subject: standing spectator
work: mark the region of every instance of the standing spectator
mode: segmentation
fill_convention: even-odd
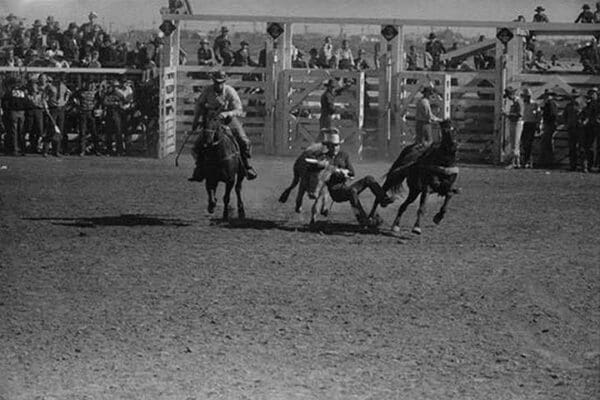
[[[28,106],[26,113],[26,129],[29,134],[29,141],[30,151],[34,153],[38,152],[40,143],[44,135],[44,111],[47,107],[45,96],[38,83],[38,77],[32,75],[29,79],[26,95]]]
[[[21,87],[18,81],[12,77],[6,80],[6,91],[2,99],[2,107],[6,114],[6,126],[11,143],[12,150],[8,151],[13,155],[19,154],[25,156],[25,134],[24,130],[25,120],[25,111],[28,107],[25,89]]]
[[[234,59],[233,66],[259,66],[250,56],[249,47],[249,43],[246,41],[242,41],[240,44],[241,48],[234,53]]]
[[[434,141],[431,123],[441,121],[441,118],[434,115],[431,109],[430,99],[434,96],[434,91],[432,87],[428,86],[425,86],[422,91],[423,97],[416,103],[416,114],[415,118],[416,122],[415,131],[415,142],[421,144],[425,145],[425,147],[429,147]]]
[[[542,107],[542,119],[543,123],[541,143],[540,165],[550,167],[554,165],[554,136],[556,132],[558,115],[558,106],[555,99],[555,93],[547,89],[544,94],[544,103]]]
[[[358,57],[354,60],[355,68],[356,70],[361,71],[367,70],[370,69],[370,66],[364,56],[365,56],[365,50],[359,48],[357,53]]]
[[[46,85],[46,95],[49,113],[52,118],[62,134],[59,135],[64,135],[65,119],[65,108],[72,94],[71,90],[66,85],[64,82],[64,74],[59,74],[54,84],[50,80]],[[55,135],[54,129],[54,124],[49,123],[47,127],[47,136],[50,137],[53,145],[53,155],[60,156],[61,148],[62,137]]]
[[[594,14],[591,10],[590,6],[588,4],[584,4],[582,7],[582,11],[578,16],[574,22],[577,23],[594,23]]]
[[[83,87],[78,91],[74,95],[77,106],[79,118],[79,154],[83,157],[85,150],[85,139],[89,132],[91,135],[95,155],[100,155],[100,149],[96,121],[94,114],[95,109],[98,107],[99,99],[94,83],[86,79],[83,83]]]
[[[508,153],[511,154],[511,162],[506,168],[520,168],[520,146],[521,136],[523,129],[523,105],[520,99],[516,95],[516,89],[509,87],[505,89],[505,97],[508,101],[507,108],[508,110],[504,114],[507,119],[509,148]]]
[[[406,57],[407,66],[407,70],[410,71],[414,71],[419,70],[418,65],[418,54],[414,45],[410,45],[409,50]]]
[[[326,36],[323,44],[319,50],[319,66],[322,68],[330,68],[334,65],[333,53],[333,49],[332,40],[330,36]]]
[[[124,103],[124,99],[122,95],[119,91],[119,81],[115,79],[110,81],[107,92],[103,100],[103,104],[106,109],[106,153],[109,154],[124,155],[124,149],[122,115],[122,108]],[[113,151],[113,134],[116,139],[116,151]]]
[[[594,141],[600,142],[600,101],[598,95],[598,88],[593,88],[588,91],[587,96],[587,103],[583,112],[584,120],[584,142],[583,140],[584,149],[583,172],[589,172],[593,164],[594,159],[593,148]],[[596,160],[598,163],[598,142],[596,145],[597,149]]]
[[[600,1],[596,3],[596,10],[594,13],[594,23],[600,23]]]
[[[46,45],[44,36],[42,33],[42,29],[43,25],[39,19],[36,19],[33,24],[29,32],[30,43],[30,47],[40,52]]]
[[[210,43],[208,39],[204,38],[200,42],[200,46],[197,51],[198,65],[211,66],[215,65],[215,59],[213,50],[209,48]]]
[[[531,156],[535,134],[538,128],[541,117],[540,108],[537,102],[532,99],[532,94],[530,88],[525,88],[522,93],[523,101],[523,119],[522,142],[523,153],[522,158],[522,165],[526,168],[532,168]]]
[[[336,52],[335,61],[336,59],[336,68],[341,69],[348,70],[353,68],[355,64],[354,65],[354,60],[352,52],[348,45],[348,41],[344,39],[342,42],[341,46]]]
[[[441,42],[436,36],[434,32],[429,33],[429,39],[425,47],[426,52],[430,54],[432,58],[432,62],[431,69],[433,71],[440,71],[442,66],[441,55],[446,53],[446,50],[444,46]]]
[[[81,25],[80,30],[82,34],[82,40],[85,42],[90,41],[94,42],[97,35],[101,30],[101,27],[96,23],[98,16],[95,12],[91,11],[88,16],[88,22]]]
[[[91,54],[91,58],[89,64],[88,63],[88,68],[102,68],[102,66],[100,62],[99,61],[99,51],[97,50],[93,50]]]
[[[71,22],[68,27],[68,31],[64,33],[63,38],[63,42],[62,47],[64,54],[65,59],[72,64],[78,62],[79,52],[78,29],[77,25],[73,22]]]
[[[335,100],[335,96],[339,93],[341,89],[337,88],[338,84],[335,79],[329,79],[325,84],[326,89],[322,95],[320,100],[321,110],[320,118],[319,120],[320,130],[326,129],[330,129],[332,124],[332,116],[336,113]]]
[[[230,47],[231,45],[228,34],[229,30],[225,25],[221,29],[221,34],[215,38],[213,45],[213,50],[216,61],[221,64],[224,64],[224,61],[222,53],[225,49]]]
[[[537,6],[535,10],[535,13],[533,17],[533,22],[542,23],[548,23],[549,19],[545,13],[544,15],[545,8],[541,6]]]
[[[580,151],[582,147],[582,142],[583,136],[582,132],[583,128],[582,122],[582,108],[578,100],[579,95],[576,89],[573,89],[571,94],[569,103],[565,107],[563,113],[563,119],[568,132],[569,158],[570,170],[574,172],[577,168]]]

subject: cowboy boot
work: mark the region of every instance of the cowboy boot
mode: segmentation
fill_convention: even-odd
[[[250,151],[243,142],[240,141],[242,146],[241,153],[241,160],[244,167],[246,171],[246,178],[249,180],[253,180],[257,178],[258,174],[250,164],[249,161],[250,157]]]

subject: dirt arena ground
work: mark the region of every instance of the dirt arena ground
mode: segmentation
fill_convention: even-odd
[[[463,192],[452,200],[447,217],[438,227],[431,220],[441,200],[431,199],[421,237],[410,234],[417,206],[410,206],[398,236],[388,230],[398,203],[381,212],[387,223],[379,234],[357,230],[349,206],[335,204],[329,223],[314,231],[307,229],[308,211],[296,216],[292,202],[283,205],[275,201],[291,177],[292,159],[262,158],[255,162],[261,178],[244,186],[248,222],[219,225],[207,214],[204,187],[187,183],[192,160],[175,169],[172,158],[164,160],[63,157],[0,158],[0,204],[0,398],[5,400],[54,399],[505,399],[595,399],[600,390],[600,175],[532,170],[508,171],[485,167],[463,166],[458,183]],[[358,174],[383,175],[385,163],[358,163]]]

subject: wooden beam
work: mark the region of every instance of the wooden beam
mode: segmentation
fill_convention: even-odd
[[[554,22],[541,24],[542,23],[507,21],[488,21],[428,19],[373,18],[363,17],[321,17],[299,16],[275,16],[215,14],[192,15],[182,14],[162,14],[162,20],[212,21],[261,22],[277,21],[284,23],[342,24],[371,25],[392,25],[442,27],[461,27],[490,28],[499,27],[516,28],[545,33],[555,33],[566,32],[580,34],[600,31],[600,27],[594,24],[581,24]]]
[[[440,57],[442,61],[448,60],[459,57],[468,57],[477,53],[491,49],[496,45],[496,39],[486,39],[486,40],[468,45],[453,51],[444,54]]]
[[[31,72],[36,73],[44,73],[55,74],[59,73],[74,74],[117,74],[121,75],[126,74],[143,74],[142,70],[129,69],[123,68],[67,68],[45,67],[0,67],[0,73],[9,72],[18,72],[27,73]]]

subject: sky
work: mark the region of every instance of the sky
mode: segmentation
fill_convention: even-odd
[[[576,0],[385,0],[190,0],[195,13],[214,14],[295,16],[386,17],[432,19],[483,20],[512,20],[519,14],[524,14],[529,21],[536,6],[543,5],[552,22],[570,22],[574,20],[583,4],[587,2],[592,6],[596,1]],[[105,28],[122,31],[130,28],[143,29],[151,29],[161,24],[159,9],[167,4],[168,0],[0,0],[0,16],[4,16],[11,12],[27,18],[26,22],[30,24],[36,19],[44,21],[48,15],[54,15],[64,28],[71,21],[79,23],[86,22],[89,11],[94,11],[100,15],[99,21]],[[187,22],[185,27],[194,28],[198,23]]]

